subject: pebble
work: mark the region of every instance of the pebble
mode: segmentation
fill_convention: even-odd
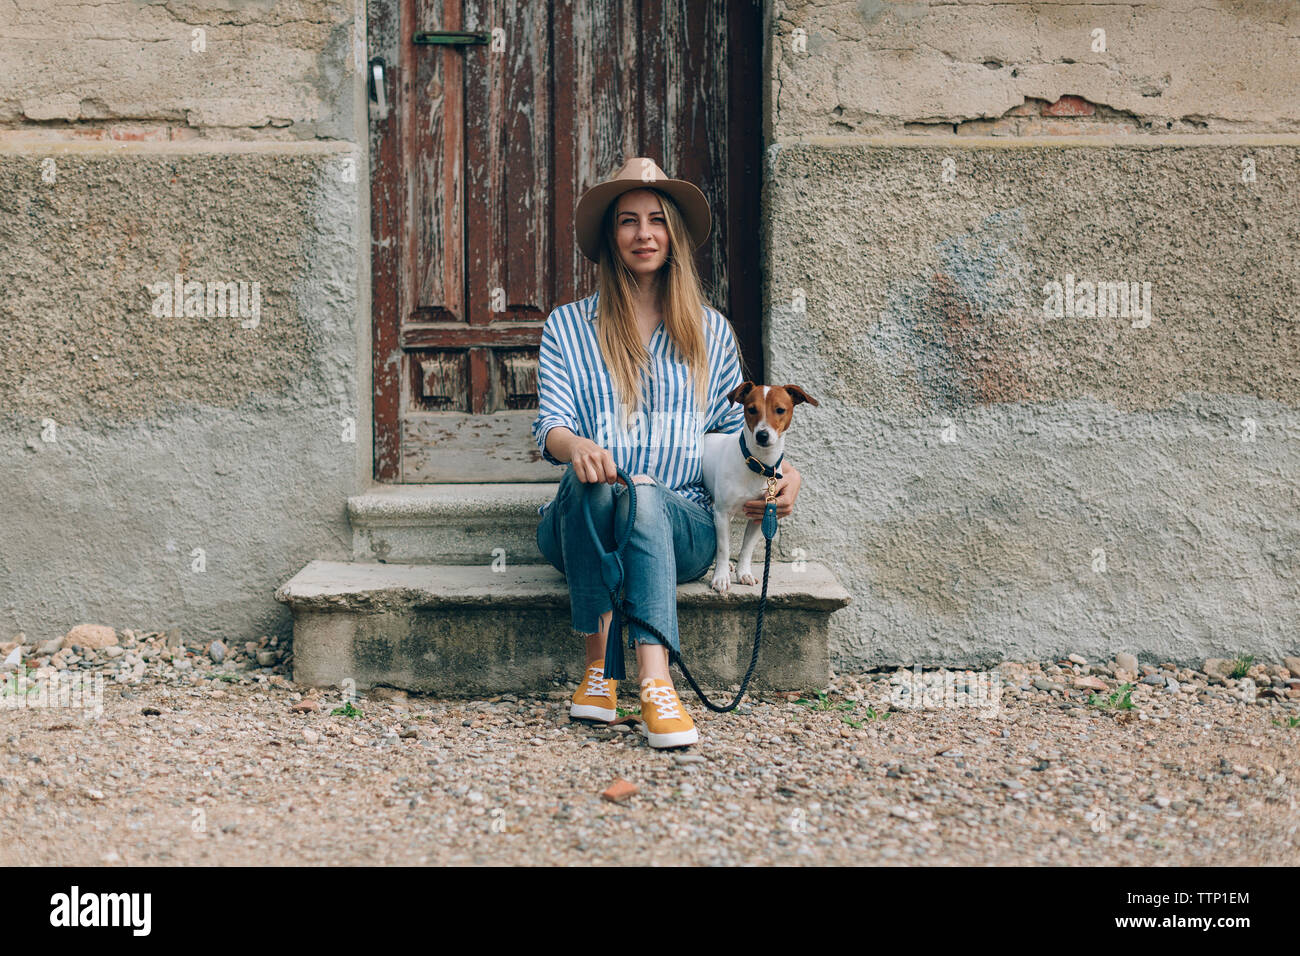
[[[638,786],[622,778],[616,778],[601,794],[602,799],[616,803],[622,803],[632,796],[638,793]]]
[[[223,662],[227,653],[227,647],[221,640],[214,640],[209,646],[208,651],[208,655],[213,662],[219,664]]]
[[[304,728],[301,735],[304,742],[308,744],[316,744],[320,738],[318,732],[310,728]]]
[[[1122,652],[1115,655],[1115,666],[1124,670],[1130,673],[1137,673],[1139,665],[1136,656],[1130,653]]]

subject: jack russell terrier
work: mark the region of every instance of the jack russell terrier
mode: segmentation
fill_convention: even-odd
[[[744,502],[764,497],[769,476],[782,477],[778,467],[784,456],[784,436],[792,421],[793,407],[803,401],[818,406],[818,401],[796,385],[760,386],[746,380],[727,395],[730,401],[745,406],[745,425],[739,433],[705,433],[701,445],[703,481],[713,498],[713,512],[717,542],[714,574],[710,586],[724,594],[730,587],[729,547],[730,543],[729,525],[732,515],[743,514]],[[760,521],[751,519],[747,522],[736,570],[738,582],[751,585],[761,583],[752,570],[752,555],[762,534]]]

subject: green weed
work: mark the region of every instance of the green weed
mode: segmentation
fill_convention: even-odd
[[[853,700],[847,699],[833,703],[826,692],[820,690],[815,692],[815,701],[802,697],[793,702],[798,705],[805,706],[817,711],[854,711],[858,703]],[[868,720],[887,719],[891,715],[887,712],[877,712],[871,705],[867,705],[864,716],[860,719],[854,719],[846,713],[841,713],[841,719],[850,726],[859,730]]]
[[[1131,695],[1134,685],[1130,683],[1125,683],[1118,688],[1113,693],[1106,697],[1102,697],[1095,692],[1090,693],[1087,704],[1104,710],[1131,710],[1134,706],[1131,699]]]

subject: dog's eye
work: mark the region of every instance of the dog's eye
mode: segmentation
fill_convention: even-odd
[[[756,406],[752,405],[747,408],[747,412],[752,414],[756,412]]]
[[[785,409],[779,407],[775,409],[775,413],[778,415],[783,414],[785,413]]]

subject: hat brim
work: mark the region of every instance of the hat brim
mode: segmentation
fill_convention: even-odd
[[[575,212],[575,230],[579,247],[585,256],[592,261],[599,261],[599,251],[602,240],[601,229],[604,215],[610,204],[622,194],[636,189],[651,188],[664,192],[676,202],[693,245],[692,252],[706,241],[711,231],[711,214],[707,200],[701,190],[693,184],[683,180],[665,179],[648,182],[620,179],[597,184],[589,189],[580,199]]]

